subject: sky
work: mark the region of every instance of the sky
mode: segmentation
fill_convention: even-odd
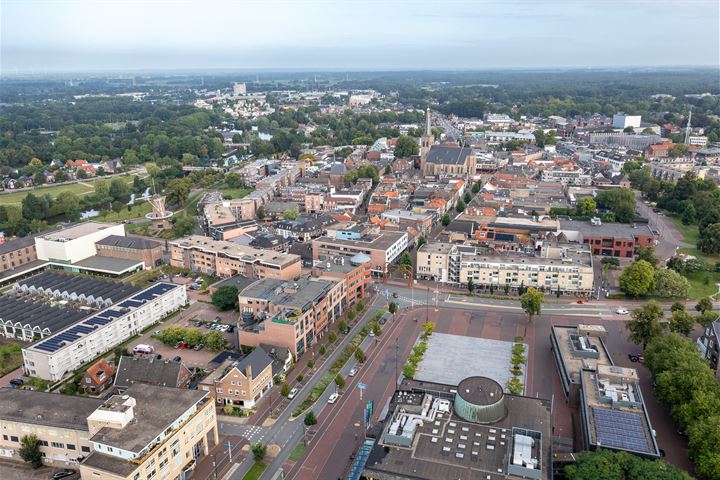
[[[714,0],[361,0],[0,0],[0,70],[1,74],[90,71],[145,71],[207,69],[286,70],[336,69],[341,70],[466,69],[510,68],[669,66],[718,66],[720,62],[720,1]]]

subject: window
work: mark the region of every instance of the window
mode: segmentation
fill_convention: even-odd
[[[67,444],[66,447],[69,450],[76,450],[76,446],[73,444]]]
[[[64,448],[64,444],[63,443],[55,442],[51,442],[51,446],[54,448]]]
[[[14,442],[18,442],[18,437],[16,436],[12,436],[11,435],[10,440]]]
[[[223,393],[223,389],[221,388],[216,388],[216,392],[219,393]]]
[[[48,442],[43,440],[39,440],[39,444],[43,446],[49,446],[49,443]]]
[[[85,446],[81,446],[81,451],[84,452],[89,453],[91,451],[90,448],[91,447]]]

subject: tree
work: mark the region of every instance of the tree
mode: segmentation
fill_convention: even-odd
[[[284,211],[283,212],[283,218],[286,220],[295,220],[297,219],[299,215],[297,211],[295,210],[286,210]]]
[[[452,219],[450,215],[447,213],[446,213],[442,216],[441,221],[441,222],[443,226],[447,226],[451,223]]]
[[[655,251],[654,247],[650,246],[644,247],[639,247],[637,253],[637,260],[644,260],[656,268],[660,261],[660,259],[655,255]]]
[[[528,316],[528,324],[532,322],[533,317],[540,314],[543,301],[543,293],[531,287],[524,294],[520,296],[520,303],[523,310]]]
[[[313,411],[311,409],[305,416],[303,421],[306,426],[312,426],[318,423],[315,415]]]
[[[590,197],[583,197],[577,201],[575,209],[578,216],[585,217],[593,216],[596,212],[596,203],[594,199]]]
[[[172,216],[173,232],[178,236],[185,236],[190,235],[194,231],[196,224],[196,220],[194,217],[183,215]]]
[[[221,311],[225,311],[238,308],[238,287],[230,285],[225,285],[218,288],[212,296],[212,304]]]
[[[676,302],[670,307],[670,311],[673,313],[677,311],[686,311],[685,304],[681,302]]]
[[[365,305],[363,301],[359,299],[356,305],[356,308],[358,312],[362,312],[365,308]]]
[[[417,141],[413,138],[406,135],[402,135],[397,138],[394,154],[396,158],[405,158],[419,153],[419,146]]]
[[[705,254],[720,254],[720,223],[713,223],[704,228],[704,232],[697,244],[698,248]]]
[[[190,348],[194,347],[199,344],[203,343],[204,334],[197,328],[188,328],[185,332],[184,336],[184,340]]]
[[[412,267],[412,258],[409,252],[405,251],[402,255],[399,262],[400,265],[408,267]]]
[[[373,333],[374,333],[376,337],[378,337],[382,334],[382,330],[381,326],[377,323],[372,323],[371,325]]]
[[[644,260],[640,260],[626,267],[625,268],[619,278],[619,284],[620,288],[626,295],[637,298],[652,291],[653,287],[655,272],[651,264]]]
[[[352,321],[356,318],[356,312],[354,308],[350,308],[347,313],[348,319]]]
[[[469,278],[467,284],[467,288],[469,292],[470,293],[472,294],[475,288],[472,278]]]
[[[345,379],[338,373],[335,378],[335,383],[338,389],[342,389],[345,385]]]
[[[624,188],[618,188],[606,190],[601,192],[596,196],[595,200],[598,206],[610,210],[614,215],[617,221],[623,223],[631,223],[635,218],[635,205],[636,207],[635,195],[631,189]]]
[[[291,389],[289,384],[286,382],[284,383],[283,383],[281,388],[281,392],[280,392],[282,396],[287,397],[289,394]]]
[[[323,345],[322,344],[319,348],[319,353],[321,356],[325,354],[326,352],[326,347]]]
[[[704,313],[708,311],[712,311],[713,307],[713,303],[711,299],[709,297],[705,297],[698,301],[698,302],[695,307],[695,310],[699,312]]]
[[[354,355],[356,359],[359,363],[364,363],[366,360],[366,356],[365,352],[362,349],[358,348],[355,351]]]
[[[466,206],[462,199],[460,199],[456,204],[455,208],[456,212],[461,213],[463,212]]]
[[[391,164],[387,164],[384,170],[384,175],[390,175],[392,173],[392,169],[390,165]]]
[[[472,196],[470,192],[466,191],[463,198],[465,203],[468,204],[471,202],[472,198]]]
[[[125,207],[125,203],[118,201],[113,201],[111,205],[111,208],[113,212],[118,213],[122,211]]]
[[[236,189],[241,188],[245,186],[243,178],[240,174],[234,173],[230,173],[225,176],[225,185],[230,188]]]
[[[186,179],[177,179],[177,178],[169,181],[165,188],[166,200],[168,205],[181,205],[186,202],[191,189],[191,183]]]
[[[513,395],[520,395],[523,393],[524,385],[518,377],[513,377],[507,382],[506,386],[509,393]]]
[[[394,302],[390,302],[388,306],[388,310],[391,314],[395,315],[398,309],[398,304]]]
[[[36,469],[42,467],[43,464],[42,459],[42,454],[40,450],[40,441],[36,435],[32,434],[30,435],[24,435],[21,439],[21,447],[19,450],[20,457],[26,462],[30,463],[32,467]]]
[[[669,298],[687,298],[690,286],[687,279],[674,270],[668,269],[655,270],[654,282],[655,284],[655,293],[659,296]]]
[[[473,184],[472,189],[472,193],[475,194],[479,193],[482,187],[480,182],[477,182]]]
[[[315,365],[315,361],[313,359],[309,359],[307,363],[307,366],[309,369],[313,369]]]
[[[127,202],[130,196],[130,190],[128,185],[123,179],[119,178],[113,178],[110,184],[109,189],[109,196],[118,201]]]
[[[341,320],[338,324],[338,329],[341,331],[343,331],[347,329],[348,327],[347,323],[345,321]]]
[[[205,334],[203,342],[206,348],[210,351],[220,351],[224,349],[226,343],[224,335],[219,331],[215,330],[211,330]]]
[[[427,243],[427,239],[426,238],[424,235],[420,235],[418,238],[417,243],[417,248],[419,248],[421,247]]]
[[[22,217],[28,220],[43,220],[47,218],[48,210],[48,205],[46,200],[42,197],[38,197],[31,193],[29,193],[22,199]]]
[[[692,480],[690,476],[685,472],[672,466],[661,460],[649,460],[624,452],[615,452],[608,450],[600,449],[592,452],[586,451],[578,454],[575,462],[565,467],[565,474],[568,480]]]
[[[267,451],[267,447],[260,442],[256,442],[251,448],[252,454],[253,454],[253,458],[256,462],[260,462],[265,458]]]
[[[263,220],[265,217],[265,210],[263,206],[259,206],[256,211],[256,215],[259,220]]]
[[[678,333],[685,336],[689,336],[695,323],[695,319],[684,309],[673,311],[668,325],[671,332]]]
[[[328,339],[330,343],[334,343],[337,339],[337,334],[333,331],[331,331],[328,336]]]
[[[662,307],[655,301],[651,300],[646,304],[636,309],[631,312],[631,320],[626,321],[626,328],[630,333],[628,339],[635,344],[642,344],[644,350],[650,341],[661,335],[666,327],[666,324],[660,322],[664,316]]]

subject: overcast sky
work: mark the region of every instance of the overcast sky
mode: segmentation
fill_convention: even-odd
[[[201,69],[205,68],[276,69],[463,69],[488,68],[710,65],[719,66],[720,14],[718,0],[490,0],[467,1],[447,0],[174,0],[0,0],[1,36],[0,66],[5,74],[43,71]]]

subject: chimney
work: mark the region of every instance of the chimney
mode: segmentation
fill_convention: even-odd
[[[252,380],[253,378],[252,373],[252,369],[251,365],[248,364],[245,369],[245,376],[249,379],[247,380]]]

